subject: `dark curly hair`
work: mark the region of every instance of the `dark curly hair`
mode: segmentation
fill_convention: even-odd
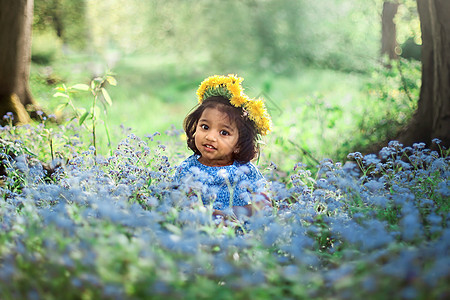
[[[254,122],[247,117],[247,113],[240,107],[232,106],[227,98],[220,96],[213,96],[206,99],[200,104],[195,107],[187,116],[184,121],[183,126],[187,136],[187,145],[194,153],[199,155],[201,154],[195,145],[195,134],[199,119],[206,108],[215,108],[227,114],[230,120],[236,124],[239,134],[238,142],[237,143],[239,151],[236,153],[233,152],[233,159],[241,163],[246,163],[252,160],[257,154],[259,149],[257,145],[258,135]]]

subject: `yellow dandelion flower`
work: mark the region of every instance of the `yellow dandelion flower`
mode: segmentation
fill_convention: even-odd
[[[239,85],[242,83],[243,79],[244,78],[239,77],[236,75],[232,74],[228,74],[228,78],[234,83],[237,83]]]
[[[267,134],[271,129],[271,121],[264,104],[261,98],[256,100],[251,100],[246,103],[245,102],[245,107],[248,112],[249,116],[249,117],[255,124],[260,134],[263,135]]]
[[[263,115],[265,111],[264,104],[261,99],[256,99],[258,100],[252,100],[246,103],[247,107],[248,110],[251,117],[253,116],[254,117],[253,120],[257,122],[257,118],[255,117],[259,117]]]
[[[246,102],[250,101],[248,97],[249,96],[243,95],[238,95],[240,96],[235,96],[230,99],[230,102],[233,106],[238,107],[239,107],[243,106]]]
[[[204,87],[200,87],[197,91],[197,95],[199,103],[201,103],[203,101],[203,97],[205,90],[205,88]]]
[[[221,85],[222,81],[223,83],[223,78],[219,76],[214,76],[211,80],[210,84],[209,85],[214,88],[216,88]]]
[[[260,129],[262,135],[266,135],[267,133],[271,131],[272,127],[271,121],[269,117],[267,116],[263,116],[265,117],[261,118],[260,123],[258,126]]]
[[[228,83],[227,85],[227,89],[235,96],[240,96],[242,94],[243,90],[241,86],[237,83]]]

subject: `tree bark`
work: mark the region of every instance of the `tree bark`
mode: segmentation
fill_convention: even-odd
[[[0,103],[0,118],[8,112],[13,112],[15,119],[15,123],[24,123],[29,122],[30,118],[28,113],[24,107],[35,104],[29,88],[29,77],[31,58],[31,34],[33,15],[33,0],[0,0]]]
[[[410,145],[415,142],[424,142],[430,146],[432,138],[439,138],[444,146],[448,148],[450,143],[450,16],[450,1],[446,0],[417,0],[419,16],[421,24],[422,40],[422,84],[417,109],[410,122],[404,131],[400,133],[398,140],[405,145]]]
[[[394,60],[392,59],[397,59],[396,49],[398,46],[396,39],[396,26],[394,20],[396,14],[398,9],[399,3],[390,1],[386,1],[383,3],[382,20],[382,28],[381,53],[382,55],[387,54],[390,60]]]

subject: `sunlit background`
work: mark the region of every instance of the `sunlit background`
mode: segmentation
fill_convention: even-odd
[[[280,164],[301,161],[312,164],[326,157],[340,159],[355,148],[364,148],[387,136],[408,119],[415,107],[420,85],[420,63],[412,58],[404,59],[389,69],[380,53],[382,0],[225,0],[221,1],[153,0],[35,0],[32,50],[33,54],[31,84],[34,97],[46,110],[55,111],[62,99],[53,96],[55,87],[88,82],[110,70],[117,79],[117,86],[106,86],[114,104],[106,109],[111,133],[119,132],[121,124],[141,136],[174,128],[181,129],[183,118],[196,103],[195,91],[198,85],[205,77],[215,74],[237,74],[245,79],[243,84],[249,97],[264,97],[274,123],[273,133],[264,140],[270,150],[267,159]],[[415,1],[404,0],[395,17],[397,29],[398,54],[409,53],[420,43],[420,30]],[[88,109],[90,101],[89,95],[75,95],[74,102],[78,107]],[[69,118],[70,110],[57,111],[59,119]],[[402,82],[399,72],[402,68],[404,77]]]

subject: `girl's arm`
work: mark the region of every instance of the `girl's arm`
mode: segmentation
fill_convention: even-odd
[[[263,209],[266,207],[273,207],[270,198],[264,193],[259,193],[259,195],[261,195],[265,198],[261,200],[244,206],[249,212],[249,214],[250,216],[254,214],[254,213]]]
[[[265,197],[264,198],[264,199],[257,202],[256,202],[242,206],[234,206],[233,209],[234,215],[238,216],[241,215],[251,216],[258,211],[259,211],[266,207],[273,207],[269,197],[266,194],[262,193],[260,194]],[[220,216],[224,218],[227,218],[231,216],[227,214],[220,210],[214,210],[213,212],[213,216]]]

